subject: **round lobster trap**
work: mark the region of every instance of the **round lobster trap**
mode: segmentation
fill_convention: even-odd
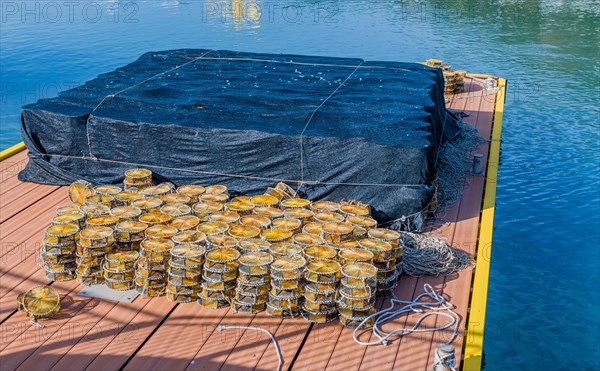
[[[146,213],[142,214],[139,218],[139,221],[145,223],[149,225],[165,224],[169,223],[172,219],[172,216],[168,214],[160,212],[149,212],[151,213]]]
[[[206,261],[205,266],[214,270],[220,270],[224,271],[233,269],[237,269],[239,265],[238,260],[241,254],[236,249],[232,248],[216,248],[206,253]]]
[[[336,308],[332,309],[328,311],[318,312],[320,311],[312,311],[308,310],[303,307],[301,311],[302,317],[307,321],[313,323],[322,323],[320,324],[332,322],[338,318],[338,313]]]
[[[378,224],[376,220],[371,217],[367,216],[350,215],[346,219],[346,221],[356,227],[360,227],[365,229],[366,231],[376,228]]]
[[[229,281],[234,280],[238,277],[238,273],[237,268],[227,269],[228,270],[218,269],[213,269],[205,265],[202,269],[203,279],[213,282],[224,281]]]
[[[92,184],[83,180],[79,180],[69,185],[68,196],[70,200],[73,204],[80,205],[84,204],[86,198],[90,196],[94,195],[94,190]]]
[[[271,306],[282,309],[286,309],[295,308],[299,309],[301,307],[303,299],[302,295],[291,296],[276,296],[269,292],[269,298],[268,302]]]
[[[142,214],[142,210],[134,206],[119,206],[111,209],[110,214],[119,218],[119,221],[131,220],[132,221],[138,220],[139,216]]]
[[[244,273],[241,269],[238,272],[238,278],[239,284],[257,286],[265,284],[269,284],[271,280],[271,276],[268,274],[251,275]]]
[[[378,270],[374,265],[368,263],[354,262],[342,266],[341,271],[341,281],[342,285],[356,288],[375,287],[379,275]]]
[[[188,215],[190,215],[192,211],[191,207],[186,204],[182,203],[166,203],[160,208],[161,212],[169,215],[173,218]],[[162,197],[172,196],[173,194],[167,195]]]
[[[97,216],[87,217],[86,222],[86,226],[90,228],[103,227],[107,227],[113,229],[119,221],[119,217],[111,215],[103,215]]]
[[[257,238],[250,238],[248,239],[239,240],[237,244],[238,248],[242,254],[253,252],[265,251],[268,252],[271,246],[271,243]]]
[[[268,229],[261,232],[261,238],[267,241],[272,243],[283,242],[289,242],[293,234],[291,231],[282,229]]]
[[[167,287],[166,292],[166,296],[169,301],[176,303],[184,304],[185,303],[190,303],[197,300],[198,296],[197,294],[190,290],[189,292],[181,293],[177,293],[170,291]]]
[[[113,206],[113,202],[115,202],[115,196],[107,195],[89,195],[84,198],[84,204],[88,205],[97,206],[102,205],[108,207],[109,209]]]
[[[204,259],[205,249],[199,246],[191,244],[179,244],[171,249],[171,264],[184,267],[189,266],[195,267],[196,266],[200,266],[204,263]]]
[[[305,295],[303,303],[303,309],[313,312],[328,312],[336,309],[336,304],[334,300],[325,300],[313,301],[309,299]]]
[[[81,228],[85,227],[85,221],[86,217],[83,213],[79,212],[74,212],[76,213],[64,214],[55,216],[52,220],[52,224],[57,225],[69,224],[70,223],[75,224]]]
[[[306,247],[312,245],[320,245],[324,243],[324,241],[320,236],[312,234],[306,233],[297,233],[299,234],[295,234],[292,238],[293,243],[297,245],[302,247]]]
[[[158,285],[154,286],[150,285],[140,285],[136,284],[135,289],[140,295],[148,297],[157,297],[164,296],[166,292],[166,287],[163,285]]]
[[[229,195],[226,193],[221,193],[217,194],[211,193],[205,193],[200,196],[199,201],[202,202],[215,202],[223,204],[223,205],[229,201]]]
[[[307,223],[312,221],[314,216],[314,212],[308,209],[302,208],[290,208],[283,210],[284,216],[284,218],[289,218],[298,219],[303,223],[301,224]]]
[[[129,242],[140,241],[144,239],[146,229],[148,228],[148,224],[137,221],[126,220],[119,223],[115,226],[115,236],[118,242]]]
[[[142,241],[140,247],[140,256],[148,260],[152,261],[165,262],[169,260],[170,256],[170,250],[174,247],[174,243],[167,239],[159,238],[154,239],[147,239]]]
[[[284,216],[283,211],[280,209],[275,207],[261,206],[255,206],[252,211],[253,215],[263,216],[269,218],[271,221],[280,218]]]
[[[200,222],[199,218],[193,215],[186,215],[184,216],[176,217],[172,220],[170,225],[177,228],[178,230],[179,231],[194,230]]]
[[[335,299],[336,291],[335,287],[330,286],[328,287],[319,287],[318,284],[313,283],[309,283],[304,286],[304,290],[303,294],[304,298],[310,300],[314,302],[333,302]]]
[[[259,230],[263,230],[271,227],[272,223],[270,219],[264,216],[258,215],[245,215],[241,217],[239,221],[241,225],[247,225],[255,227],[261,229]]]
[[[223,185],[217,185],[211,185],[206,187],[205,193],[208,194],[228,194],[228,190],[227,186]]]
[[[389,260],[394,258],[394,253],[391,244],[385,241],[372,239],[373,238],[367,238],[359,241],[360,247],[372,252],[374,255],[374,261],[377,262],[389,261]]]
[[[324,212],[337,212],[340,208],[340,204],[335,202],[329,201],[315,201],[311,203],[310,208],[313,212],[317,213]]]
[[[316,283],[334,283],[339,282],[340,278],[340,274],[341,266],[338,262],[331,260],[312,260],[307,263],[305,270],[304,278],[308,281]]]
[[[194,202],[198,202],[199,198],[200,195],[205,193],[206,189],[204,186],[198,185],[183,185],[179,187],[178,187],[176,191],[179,195],[180,194],[190,197],[190,199]]]
[[[147,239],[171,239],[175,234],[179,232],[177,228],[171,225],[157,224],[149,227],[145,230],[145,235]]]
[[[308,208],[311,204],[310,200],[305,199],[301,198],[291,198],[289,199],[285,199],[280,202],[280,206],[282,210],[292,208],[292,209],[299,208]]]
[[[270,267],[271,271],[271,275],[272,279],[285,280],[290,279],[295,280],[299,280],[302,276],[305,267],[307,263],[303,257],[297,255],[295,256],[281,257],[274,260]]]
[[[85,204],[80,206],[79,207],[79,211],[88,217],[106,215],[110,213],[110,207],[105,205],[99,205]]]
[[[97,272],[89,274],[79,274],[77,271],[76,276],[76,281],[81,284],[85,286],[89,286],[103,284],[105,280],[103,275],[102,272]]]
[[[189,207],[188,212],[189,214],[191,211],[191,205],[196,202],[193,198],[184,194],[174,193],[170,193],[160,196],[160,200],[161,199],[165,205],[164,207],[170,205],[185,205]]]
[[[325,223],[336,222],[344,222],[345,219],[344,216],[336,212],[326,211],[324,212],[319,212],[315,214],[313,218],[315,222]]]
[[[138,200],[133,201],[132,204],[133,207],[137,207],[145,213],[151,212],[155,212],[159,211],[161,206],[163,205],[163,201],[161,199],[153,197],[149,197],[151,198],[146,198]]]
[[[153,272],[149,275],[144,275],[137,271],[136,270],[135,278],[135,282],[136,286],[145,286],[143,287],[149,286],[156,287],[160,286],[165,287],[167,281],[167,277],[164,273],[160,272]]]
[[[94,187],[94,190],[95,194],[105,195],[114,196],[119,193],[123,191],[122,188],[114,185],[101,185]]]
[[[172,193],[174,190],[174,185],[170,183],[162,183],[155,186],[150,186],[140,191],[141,193],[150,198],[157,198],[166,194]]]
[[[109,288],[116,291],[124,291],[131,290],[135,288],[135,284],[133,278],[132,280],[128,280],[112,279],[106,278],[106,274],[105,276],[105,280],[104,284]]]
[[[358,202],[352,201],[342,201],[339,212],[347,217],[354,216],[370,216],[371,209],[369,205]]]
[[[353,233],[354,227],[350,223],[342,222],[326,222],[322,227],[324,240],[328,243],[334,244],[338,244],[353,239]]]
[[[223,209],[223,205],[222,203],[207,201],[203,201],[196,203],[192,206],[192,210],[194,214],[202,220],[208,220],[208,215],[212,213],[217,212]]]
[[[76,249],[76,241],[67,241],[59,243],[53,243],[54,238],[46,236],[42,241],[42,245],[41,248],[46,254],[53,255],[74,254]]]
[[[124,181],[128,183],[152,183],[152,171],[147,169],[136,168],[134,169],[130,169],[124,172],[125,177]]]
[[[331,247],[323,245],[312,245],[304,248],[302,254],[303,257],[309,262],[315,260],[335,260],[337,256],[337,250]]]
[[[61,309],[60,301],[61,303],[60,296],[56,290],[50,286],[43,285],[39,286],[36,286],[17,296],[18,309],[23,312],[33,322],[49,320],[55,317]]]
[[[77,240],[78,233],[80,229],[78,225],[73,223],[67,223],[69,224],[51,225],[45,230],[45,234],[47,242],[51,244],[55,244],[72,243]]]
[[[374,255],[372,252],[362,248],[354,247],[350,247],[352,248],[338,250],[338,257],[340,264],[344,265],[349,263],[356,262],[372,263],[374,259]]]
[[[171,239],[174,243],[179,244],[205,245],[206,241],[206,234],[202,232],[195,230],[188,230],[177,233]]]
[[[275,305],[268,302],[266,305],[266,311],[268,315],[272,317],[285,319],[288,318],[294,318],[299,316],[301,309],[298,307],[292,307],[286,308]]]
[[[197,230],[204,233],[208,236],[219,235],[226,233],[230,226],[226,223],[221,222],[209,221],[210,222],[205,222],[198,225]]]
[[[90,248],[107,246],[114,242],[113,229],[109,227],[101,226],[96,227],[88,227],[82,230],[79,234],[79,239],[78,244],[83,247],[90,247]]]
[[[105,279],[116,280],[133,281],[135,277],[135,269],[113,269],[109,268],[106,260],[103,266],[103,272]]]
[[[276,243],[272,243],[268,251],[276,258],[290,257],[297,256],[302,256],[302,248],[301,246],[286,242],[278,242]]]
[[[132,205],[133,202],[145,198],[145,195],[139,192],[133,191],[126,191],[118,193],[114,197],[114,201],[116,205],[121,206],[127,206]]]
[[[136,251],[122,251],[118,252],[109,253],[105,255],[105,260],[104,264],[108,269],[121,270],[132,270],[134,269],[139,257],[139,253]]]
[[[79,205],[74,204],[70,204],[72,205],[61,206],[56,209],[56,214],[57,216],[61,215],[70,214],[80,213],[81,212],[79,209]]]
[[[366,321],[365,322],[366,316],[365,318],[361,317],[347,317],[341,314],[340,314],[339,318],[340,322],[344,327],[353,328],[358,328],[359,326],[362,328],[370,328],[374,326],[375,324],[375,318],[373,317],[370,318]]]
[[[241,216],[246,216],[251,214],[254,207],[254,204],[249,201],[245,201],[237,199],[229,202],[224,205],[225,210],[232,212],[234,212]]]
[[[279,204],[280,200],[276,197],[271,195],[265,194],[264,195],[260,195],[254,196],[250,198],[250,202],[256,207],[275,207]]]
[[[59,269],[55,270],[46,266],[44,268],[45,272],[45,276],[48,280],[58,282],[74,280],[76,277],[76,268],[66,269]]]
[[[302,219],[284,217],[283,218],[279,218],[272,221],[272,230],[286,230],[292,232],[293,234],[297,233],[301,231],[302,223]]]
[[[228,235],[237,239],[243,239],[256,238],[261,234],[261,229],[257,227],[249,225],[239,224],[241,225],[232,225],[227,232]]]
[[[231,302],[232,309],[235,313],[256,314],[266,310],[266,303],[254,304],[247,304],[238,300],[234,298]]]
[[[244,281],[238,279],[237,284],[236,291],[244,295],[265,295],[269,293],[271,287],[269,282],[257,285],[245,283]]]
[[[207,297],[201,294],[198,295],[197,303],[201,306],[208,309],[219,309],[224,308],[229,306],[229,300],[231,299],[227,299],[223,298],[224,299],[213,298]]]
[[[174,284],[182,286],[194,286],[200,284],[202,276],[200,272],[200,268],[192,270],[184,268],[180,268],[178,269],[172,266],[170,266],[168,270],[168,281]]]
[[[242,255],[239,259],[239,270],[247,275],[264,275],[269,274],[269,267],[274,260],[272,255],[267,252],[251,252]]]
[[[238,222],[240,218],[240,216],[237,212],[231,211],[218,211],[220,212],[216,212],[209,215],[209,220],[215,222],[220,222],[228,224],[233,224]]]
[[[322,237],[323,233],[322,227],[324,223],[320,222],[310,222],[303,225],[303,233],[317,236],[320,238]]]
[[[207,249],[210,250],[217,248],[236,248],[237,246],[238,240],[230,236],[226,235],[211,235],[207,237]]]

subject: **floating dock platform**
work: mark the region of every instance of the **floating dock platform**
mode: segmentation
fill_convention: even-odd
[[[16,175],[27,164],[27,152],[21,143],[0,154],[0,225],[1,247],[0,280],[0,370],[36,370],[41,369],[70,370],[152,369],[163,370],[200,369],[211,370],[271,370],[277,367],[277,356],[267,335],[261,332],[239,330],[217,331],[217,325],[236,325],[260,327],[273,332],[282,350],[285,369],[310,370],[430,370],[436,347],[451,335],[444,332],[414,334],[391,341],[389,345],[364,347],[354,343],[351,329],[342,327],[338,322],[321,325],[311,324],[300,318],[283,320],[269,317],[263,312],[256,315],[234,314],[230,308],[215,310],[205,309],[196,304],[174,304],[162,297],[150,298],[139,297],[131,303],[107,301],[76,295],[83,287],[75,281],[49,282],[35,260],[46,227],[58,205],[67,204],[67,188],[19,182]],[[474,152],[483,155],[484,176],[472,176],[461,199],[432,221],[428,232],[446,238],[449,243],[476,256],[476,269],[444,277],[411,277],[402,275],[396,290],[398,299],[411,300],[423,291],[423,284],[429,284],[453,303],[461,317],[458,336],[452,345],[456,348],[457,367],[464,370],[478,370],[481,366],[486,303],[493,228],[494,208],[506,81],[497,77],[499,91],[484,90],[485,75],[469,75],[465,81],[465,93],[448,96],[448,108],[469,113],[462,121],[477,129],[482,137],[491,139]],[[36,285],[50,285],[62,295],[62,309],[57,318],[45,323],[45,328],[32,325],[22,313],[17,312],[16,295]],[[385,327],[412,326],[418,316],[400,316]],[[433,327],[445,320],[431,315],[422,325]],[[379,301],[377,307],[387,307],[387,301]]]

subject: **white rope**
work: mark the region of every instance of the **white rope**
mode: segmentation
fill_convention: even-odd
[[[240,61],[255,61],[271,63],[290,64],[294,65],[313,66],[336,67],[350,68],[373,69],[388,69],[399,70],[403,71],[412,72],[412,70],[400,67],[391,66],[362,65],[366,62],[363,61],[358,65],[331,64],[323,63],[296,62],[292,60],[277,60],[254,58],[238,58],[216,57],[210,57],[202,59],[206,60],[217,60]]]
[[[313,180],[304,181],[300,180],[286,179],[243,175],[187,169],[131,162],[115,160],[100,159],[100,158],[93,159],[83,156],[62,155],[56,154],[41,154],[39,156],[33,155],[29,157],[42,157],[46,156],[50,157],[67,158],[73,158],[91,161],[103,162],[131,166],[153,168],[165,170],[169,170],[186,172],[209,175],[248,179],[255,180],[261,180],[279,182],[286,182],[302,184],[321,185],[357,186],[396,187],[417,187],[426,186],[423,184],[409,184],[377,183],[355,183],[333,182],[324,182]]]
[[[354,341],[363,346],[381,345],[388,345],[390,338],[399,338],[414,333],[419,333],[439,331],[452,328],[452,335],[446,344],[452,343],[458,334],[459,315],[453,310],[455,306],[434,290],[431,285],[425,284],[423,287],[424,292],[420,294],[412,301],[405,301],[394,298],[390,299],[390,306],[369,316],[363,320],[353,333]],[[422,314],[416,322],[411,328],[400,328],[387,332],[380,327],[385,323],[401,315],[410,313],[420,313]],[[446,324],[431,328],[419,328],[422,322],[430,316],[441,316],[446,317],[450,320]],[[359,339],[360,335],[357,333],[361,330],[365,333],[372,333],[377,339],[370,342],[364,342]],[[375,322],[373,327],[369,329],[364,328],[365,324],[373,318],[375,318]],[[422,301],[426,298],[434,301]],[[397,305],[401,305],[398,309],[394,309]]]
[[[256,327],[240,326],[232,326],[218,325],[216,330],[223,331],[229,329],[241,329],[250,330],[261,331],[267,334],[271,339],[274,345],[278,358],[278,362],[277,371],[281,371],[283,364],[283,359],[281,350],[275,337],[272,333],[264,329]]]
[[[303,144],[303,140],[304,134],[312,120],[317,111],[347,82],[353,75],[362,63],[362,61],[338,86],[328,97],[321,102],[321,103],[311,114],[300,135],[299,141],[300,145],[301,182],[305,182],[304,181]],[[302,184],[300,182],[300,187]]]
[[[432,276],[447,275],[465,269],[473,268],[475,263],[471,258],[468,253],[455,249],[444,241],[435,237],[416,234],[404,231],[401,231],[403,247],[403,252],[401,266],[404,273],[411,276],[417,276],[428,275]]]

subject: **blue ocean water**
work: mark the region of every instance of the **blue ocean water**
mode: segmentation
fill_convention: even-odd
[[[600,244],[599,139],[599,43],[600,11],[597,1],[509,1],[495,0],[401,1],[365,0],[327,1],[198,1],[188,0],[4,1],[0,2],[0,76],[1,80],[0,145],[1,150],[20,141],[19,107],[42,98],[48,98],[131,61],[146,51],[182,48],[204,48],[355,57],[384,60],[421,61],[435,56],[457,68],[503,76],[509,80],[503,136],[485,340],[486,370],[555,369],[599,369],[599,248]]]

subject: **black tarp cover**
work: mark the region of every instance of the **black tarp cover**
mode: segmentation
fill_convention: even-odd
[[[443,79],[439,70],[412,63],[365,61],[361,59],[246,53],[227,51],[189,49],[146,53],[134,62],[51,99],[43,99],[22,109],[22,136],[29,150],[30,161],[18,178],[25,181],[63,186],[81,178],[98,185],[123,181],[123,171],[134,166],[148,167],[156,173],[156,180],[167,179],[176,184],[226,184],[234,194],[257,194],[281,180],[305,182],[301,189],[311,199],[356,199],[372,205],[379,220],[384,221],[421,210],[431,200],[437,151],[440,144],[459,130],[454,117],[446,111],[443,94]]]

